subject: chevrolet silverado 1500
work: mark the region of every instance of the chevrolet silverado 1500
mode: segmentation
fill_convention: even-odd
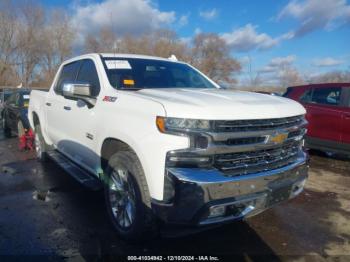
[[[302,147],[304,135],[306,131],[305,110],[299,103],[288,99],[260,94],[223,89],[202,73],[188,64],[176,61],[174,57],[167,59],[155,57],[117,54],[88,54],[68,60],[61,65],[49,91],[31,91],[29,114],[30,123],[35,132],[37,158],[43,161],[49,157],[57,162],[69,173],[82,183],[92,188],[104,188],[107,209],[115,230],[124,238],[135,239],[151,236],[158,229],[159,221],[175,224],[202,226],[227,222],[254,215],[278,203],[298,195],[302,190],[307,177],[307,156]]]

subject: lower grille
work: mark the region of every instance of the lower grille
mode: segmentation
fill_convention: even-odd
[[[281,146],[268,149],[253,151],[236,153],[222,154],[216,155],[214,158],[214,166],[228,176],[235,176],[244,175],[252,173],[257,173],[270,170],[276,169],[290,164],[296,161],[299,152],[301,147],[301,141],[294,141],[292,142],[288,142]]]

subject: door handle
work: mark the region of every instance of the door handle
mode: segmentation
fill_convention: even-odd
[[[68,111],[71,110],[71,107],[67,106],[64,106],[63,108]]]
[[[46,103],[47,106],[51,106],[51,103],[47,102]]]
[[[350,114],[344,114],[344,116],[346,119],[350,119]]]

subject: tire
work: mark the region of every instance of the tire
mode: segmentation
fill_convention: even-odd
[[[19,120],[17,124],[17,134],[19,138],[25,134],[25,130],[23,124],[21,120]]]
[[[48,159],[47,153],[48,147],[42,135],[41,129],[40,125],[36,125],[35,128],[35,144],[36,156],[38,160],[42,162],[46,162]]]
[[[151,209],[151,200],[143,169],[135,153],[130,150],[116,152],[109,160],[106,171],[106,175],[104,191],[105,195],[106,206],[113,225],[119,236],[127,240],[136,241],[142,241],[156,237],[158,232],[155,218]]]
[[[6,118],[7,117],[3,116],[3,126],[4,134],[6,138],[11,138],[12,136],[12,131],[11,129],[7,124]]]

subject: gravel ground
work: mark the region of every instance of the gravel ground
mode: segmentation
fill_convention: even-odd
[[[8,259],[17,260],[30,258],[73,261],[88,260],[114,260],[117,256],[132,255],[178,255],[195,254],[199,255],[238,256],[247,261],[281,260],[294,261],[350,261],[350,255],[350,164],[349,160],[326,156],[316,152],[311,152],[310,175],[305,191],[297,198],[277,206],[257,216],[250,218],[243,222],[237,222],[206,231],[176,238],[162,238],[143,244],[130,244],[119,239],[114,233],[104,208],[103,195],[99,192],[92,192],[85,189],[76,182],[67,174],[52,162],[42,165],[35,160],[32,152],[18,152],[16,138],[0,140],[0,262]]]

